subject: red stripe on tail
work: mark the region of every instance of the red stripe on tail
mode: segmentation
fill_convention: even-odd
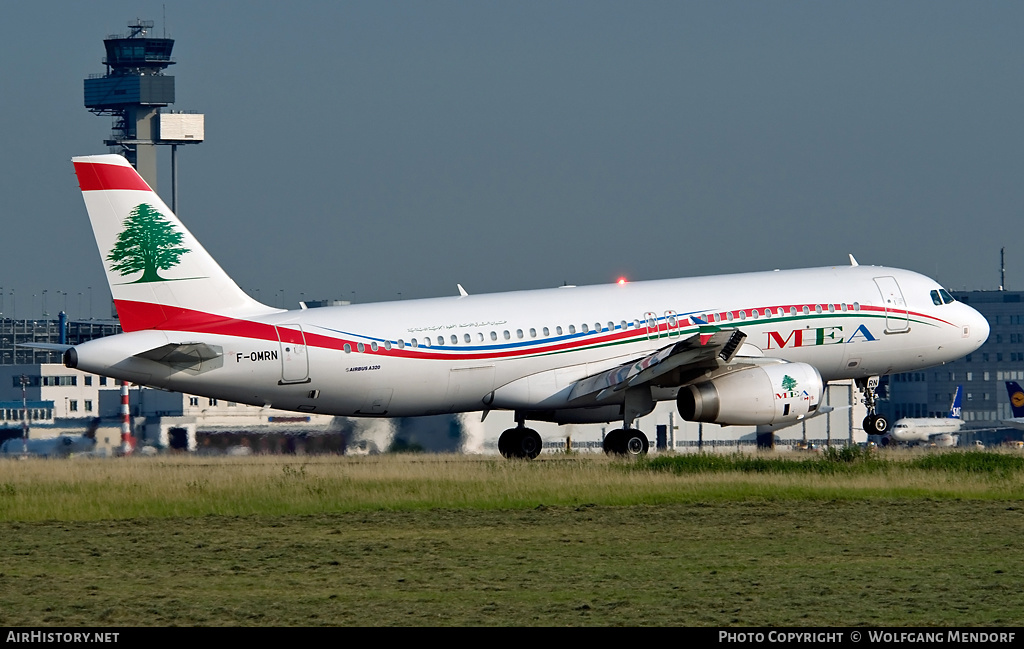
[[[81,191],[125,190],[152,191],[148,185],[133,168],[117,165],[74,162],[75,171],[78,178]]]

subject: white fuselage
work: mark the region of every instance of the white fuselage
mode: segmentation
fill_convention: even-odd
[[[95,447],[95,439],[87,436],[70,436],[62,435],[57,437],[45,439],[29,439],[15,438],[7,440],[0,446],[0,454],[7,455],[32,455],[44,457],[66,457],[73,454],[92,452]]]
[[[961,419],[947,418],[904,418],[897,421],[889,432],[891,439],[898,442],[909,443],[922,443],[933,442],[940,438],[946,438],[961,431],[962,423]]]
[[[988,324],[980,314],[961,302],[935,305],[929,295],[939,284],[911,271],[867,266],[843,266],[429,299],[291,311],[241,318],[181,309],[157,330],[140,330],[76,345],[78,369],[162,388],[275,408],[349,416],[410,416],[492,409],[529,410],[552,395],[500,388],[530,375],[554,371],[554,384],[563,386],[693,335],[704,327],[739,328],[748,335],[741,354],[812,364],[826,381],[910,371],[954,360],[978,348],[988,336]],[[203,343],[223,352],[219,359],[179,368],[135,356],[165,344]],[[118,308],[151,308],[118,301]],[[674,392],[655,394],[656,399],[674,398]]]

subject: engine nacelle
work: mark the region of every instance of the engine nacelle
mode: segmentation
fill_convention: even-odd
[[[813,366],[803,363],[782,363],[773,365],[751,367],[707,381],[680,388],[676,403],[680,414],[685,420],[730,425],[771,425],[795,422],[817,410],[823,391],[823,382],[819,373]]]

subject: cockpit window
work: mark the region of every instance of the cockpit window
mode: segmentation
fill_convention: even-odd
[[[940,289],[939,292],[942,297],[944,303],[947,304],[951,303],[955,301],[953,297],[944,289]]]
[[[930,291],[930,295],[934,305],[941,306],[943,303],[938,291],[935,290]]]

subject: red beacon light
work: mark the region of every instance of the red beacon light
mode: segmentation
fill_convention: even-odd
[[[617,284],[621,285],[625,285],[627,282],[626,278],[625,277],[621,277],[617,280]]]

